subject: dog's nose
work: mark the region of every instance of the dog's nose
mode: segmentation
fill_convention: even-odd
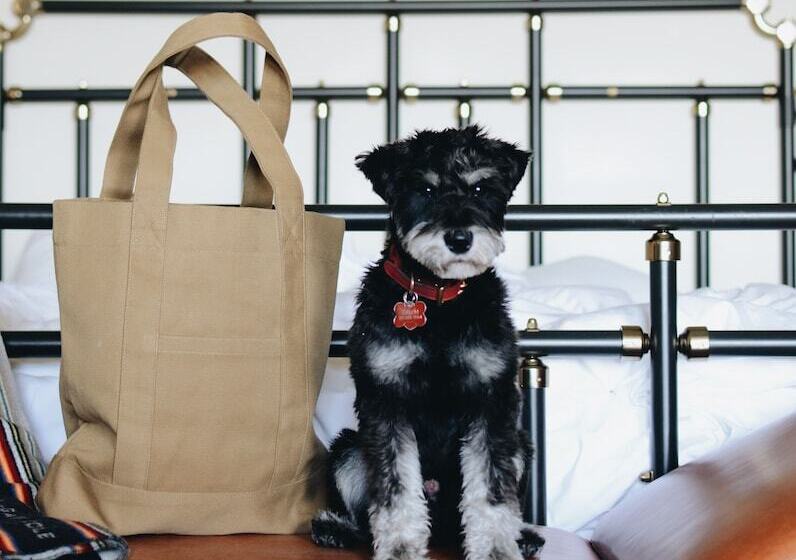
[[[473,237],[473,233],[468,230],[456,229],[458,230],[450,230],[445,233],[444,240],[448,248],[454,253],[459,254],[464,253],[469,250],[472,245]]]

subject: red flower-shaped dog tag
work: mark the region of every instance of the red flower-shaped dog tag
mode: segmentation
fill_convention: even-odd
[[[411,331],[416,328],[425,326],[427,322],[426,311],[426,304],[421,301],[403,301],[395,304],[394,309],[394,316],[393,323],[396,328],[404,328]]]

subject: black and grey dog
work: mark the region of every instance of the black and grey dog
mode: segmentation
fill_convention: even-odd
[[[490,138],[476,126],[461,130],[421,131],[410,138],[379,147],[357,158],[357,165],[390,208],[387,244],[381,260],[366,272],[358,299],[358,308],[348,343],[355,389],[359,431],[344,430],[332,444],[329,467],[330,509],[319,513],[312,523],[312,537],[320,545],[340,548],[370,542],[377,560],[417,560],[426,558],[428,544],[462,546],[468,560],[516,560],[534,555],[545,541],[522,522],[519,496],[530,451],[525,434],[518,427],[520,396],[516,386],[517,352],[514,330],[506,309],[506,289],[491,266],[504,247],[502,235],[507,203],[526,169],[530,154],[506,142]]]

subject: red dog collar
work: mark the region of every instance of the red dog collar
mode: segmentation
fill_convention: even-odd
[[[384,269],[386,274],[399,285],[409,293],[413,293],[428,300],[437,302],[441,304],[452,300],[459,296],[464,290],[466,284],[464,280],[458,280],[444,281],[441,283],[432,283],[416,279],[412,276],[406,274],[402,269],[400,256],[394,244],[390,250],[389,256],[384,262]]]

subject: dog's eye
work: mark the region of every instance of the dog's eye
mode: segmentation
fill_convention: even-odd
[[[427,197],[429,197],[433,196],[434,192],[433,188],[430,186],[425,186],[422,190],[423,194]]]
[[[483,190],[481,186],[477,185],[475,185],[472,190],[472,194],[476,197],[480,196],[483,192]]]

